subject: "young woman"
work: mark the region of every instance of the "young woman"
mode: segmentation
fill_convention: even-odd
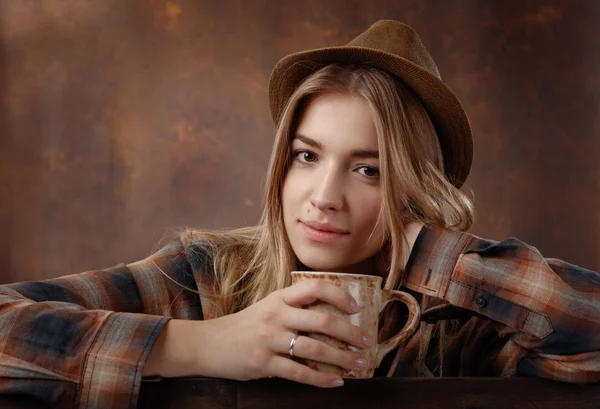
[[[302,52],[280,60],[270,80],[270,103],[277,130],[268,175],[264,215],[258,226],[224,232],[184,231],[177,239],[147,259],[101,271],[92,271],[40,282],[25,282],[0,287],[0,392],[25,393],[65,407],[135,408],[142,375],[175,376],[198,375],[243,380],[274,376],[323,387],[341,386],[344,382],[337,375],[315,371],[294,360],[292,355],[350,368],[366,365],[360,353],[338,350],[298,333],[321,332],[363,349],[374,343],[357,328],[332,316],[301,309],[319,299],[351,314],[360,308],[347,292],[320,280],[291,285],[290,271],[302,269],[382,275],[386,287],[409,290],[419,299],[423,310],[420,328],[408,342],[389,355],[378,370],[383,376],[537,376],[570,382],[600,381],[600,274],[554,259],[546,259],[534,248],[514,239],[495,242],[464,233],[473,221],[473,204],[459,189],[469,173],[472,155],[471,131],[460,103],[440,79],[437,68],[416,34],[408,27],[396,21],[379,21],[346,46]],[[405,312],[399,307],[387,309],[379,335],[382,339],[404,324]]]

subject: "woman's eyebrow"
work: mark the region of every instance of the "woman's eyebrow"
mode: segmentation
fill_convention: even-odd
[[[378,159],[379,155],[378,151],[366,150],[352,150],[351,153],[351,157],[356,158],[371,158]]]
[[[317,149],[322,149],[322,144],[310,138],[300,134],[296,134],[295,138],[293,139],[297,139],[303,142],[308,145]]]
[[[377,159],[379,158],[379,154],[377,150],[364,150],[360,149],[358,150],[352,150],[350,153],[351,157],[356,158],[372,158]],[[321,149],[323,148],[322,144],[306,136],[300,134],[296,134],[295,138],[312,147],[317,149]]]

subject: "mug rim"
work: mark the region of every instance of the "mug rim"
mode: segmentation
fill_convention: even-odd
[[[353,273],[334,272],[318,271],[291,271],[291,275],[305,274],[320,275],[336,275],[342,277],[366,277],[374,280],[383,282],[383,278],[379,276],[367,274]]]

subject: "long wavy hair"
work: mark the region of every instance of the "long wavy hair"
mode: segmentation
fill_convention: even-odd
[[[338,93],[362,99],[370,109],[377,133],[381,176],[382,200],[381,217],[387,222],[389,235],[386,245],[388,268],[385,288],[397,288],[402,285],[405,265],[408,257],[404,228],[411,221],[430,223],[456,230],[466,231],[472,225],[474,214],[472,202],[466,195],[450,183],[445,173],[442,153],[435,129],[426,110],[416,95],[402,82],[386,72],[368,66],[328,65],[317,70],[298,87],[288,101],[276,129],[276,135],[268,169],[263,204],[263,213],[259,224],[253,227],[224,231],[211,231],[189,230],[185,232],[200,249],[210,255],[214,277],[212,293],[203,295],[211,298],[214,316],[227,315],[241,310],[272,293],[291,284],[290,272],[302,268],[296,258],[285,231],[282,214],[281,192],[292,158],[291,143],[304,111],[314,98],[327,93]],[[422,339],[419,355],[424,359],[432,328],[423,324],[415,336]],[[422,307],[426,306],[430,300],[423,296]]]

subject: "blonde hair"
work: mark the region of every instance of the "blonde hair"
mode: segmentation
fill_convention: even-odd
[[[214,284],[212,297],[215,317],[238,311],[264,298],[269,294],[290,284],[290,272],[300,267],[288,240],[283,223],[281,197],[282,186],[290,163],[291,143],[303,113],[312,100],[325,93],[339,93],[359,98],[366,102],[372,114],[377,134],[379,150],[382,194],[381,216],[389,232],[389,269],[385,285],[386,289],[402,286],[403,268],[409,256],[403,231],[408,222],[415,221],[434,224],[457,230],[467,230],[473,222],[473,207],[470,199],[449,182],[445,173],[442,153],[435,129],[425,108],[411,89],[390,74],[368,66],[328,65],[316,71],[298,87],[288,101],[276,130],[276,136],[267,174],[263,213],[260,223],[255,227],[219,232],[187,231],[203,251],[208,251],[212,260]],[[423,328],[418,331],[429,339],[431,335],[431,325],[425,334]],[[419,356],[427,346],[423,342]],[[430,302],[425,298],[422,303]]]

